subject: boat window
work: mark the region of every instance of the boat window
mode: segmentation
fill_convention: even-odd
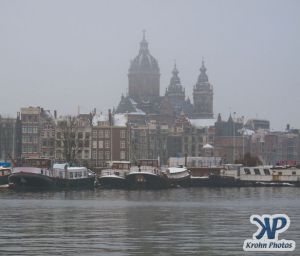
[[[70,173],[70,177],[72,180],[73,176],[73,173],[71,171]]]
[[[250,175],[251,174],[250,169],[246,168],[244,170],[246,175]]]
[[[266,175],[270,175],[270,170],[268,169],[264,169],[264,174]]]
[[[87,171],[84,171],[84,177],[87,177]]]
[[[292,175],[296,175],[296,171],[294,171],[293,170]]]
[[[260,175],[260,170],[258,168],[254,168],[254,171],[255,175]]]

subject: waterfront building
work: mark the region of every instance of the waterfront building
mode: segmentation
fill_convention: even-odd
[[[92,166],[97,167],[103,167],[107,166],[107,163],[113,161],[128,161],[130,152],[129,145],[130,147],[130,136],[127,116],[122,114],[112,114],[110,110],[108,114],[109,115],[101,114],[93,116],[92,129],[92,133],[91,156]]]
[[[275,165],[279,162],[289,161],[298,162],[300,161],[300,138],[299,134],[291,131],[279,132],[272,132],[264,130],[258,130],[251,138],[251,154],[254,155],[259,156],[260,160],[265,164],[271,164]]]
[[[244,128],[243,118],[232,118],[231,113],[227,121],[222,120],[220,113],[215,124],[215,134],[214,147],[215,155],[220,156],[228,163],[233,163],[237,160],[242,159],[245,153],[250,152],[249,143],[250,138],[254,131],[250,130]]]
[[[87,166],[91,165],[90,161],[91,157],[91,137],[92,127],[91,122],[92,118],[92,114],[79,114],[76,116],[66,116],[60,117],[55,120],[56,124],[55,141],[56,139],[55,156],[55,160],[59,162],[68,162],[80,164]]]
[[[131,155],[130,159],[134,164],[137,160],[142,159],[155,159],[160,158],[160,162],[163,164],[166,164],[168,158],[167,151],[167,140],[169,132],[168,125],[164,124],[159,124],[156,120],[152,120],[143,125],[132,125],[130,128],[131,140],[130,147]]]
[[[21,138],[20,127],[21,129],[20,122],[20,115],[18,114],[17,118],[13,118],[5,117],[0,116],[0,160],[3,161],[8,161],[12,158],[15,159],[19,159],[21,154]]]
[[[25,107],[21,109],[21,124],[22,130],[21,134],[22,140],[22,158],[36,158],[45,157],[54,158],[55,144],[55,125],[53,117],[49,110],[45,110],[40,107]]]

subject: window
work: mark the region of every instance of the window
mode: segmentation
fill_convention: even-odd
[[[255,168],[254,171],[255,175],[260,175],[260,170],[257,168]]]
[[[121,160],[125,160],[126,156],[125,158],[126,155],[125,151],[120,151],[120,158]]]
[[[292,175],[296,175],[296,171],[292,171]]]
[[[56,139],[61,139],[61,132],[57,132],[56,137],[58,138]]]
[[[110,142],[111,141],[107,140],[105,142],[105,148],[110,148]]]
[[[84,133],[80,132],[78,134],[78,139],[82,139],[83,138],[83,134]]]
[[[89,150],[85,150],[84,153],[84,158],[87,159],[89,158]]]
[[[110,160],[110,151],[106,151],[105,154],[105,158],[106,160]]]
[[[85,147],[89,147],[89,143],[90,145],[89,140],[85,140],[84,145]]]
[[[102,150],[103,146],[103,141],[102,140],[98,142],[98,148],[101,148]]]
[[[104,136],[104,131],[103,130],[99,130],[98,132],[98,136],[99,138],[103,138]]]
[[[86,132],[85,134],[85,138],[88,139],[90,139],[90,132]]]
[[[97,148],[97,141],[93,141],[92,143],[92,147],[95,148]]]
[[[73,176],[73,173],[71,171],[70,173],[70,177],[72,180]]]
[[[246,168],[244,170],[246,175],[250,175],[251,174],[250,169]]]
[[[105,130],[105,138],[109,138],[110,136],[110,130]]]
[[[38,133],[38,131],[37,127],[33,127],[32,130],[33,133]]]
[[[266,175],[270,175],[270,170],[268,169],[264,169],[264,174]]]
[[[99,151],[98,154],[98,159],[103,160],[104,157],[103,152],[104,151]]]
[[[282,175],[282,172],[278,172],[278,175]]]
[[[97,130],[93,130],[92,132],[92,136],[93,138],[97,138]]]
[[[125,149],[125,141],[120,141],[120,147],[121,149]]]
[[[126,131],[125,130],[121,130],[120,133],[120,138],[126,138]]]
[[[97,157],[97,152],[98,151],[94,150],[92,152],[92,159],[96,159]]]
[[[22,133],[27,133],[27,127],[22,127]]]

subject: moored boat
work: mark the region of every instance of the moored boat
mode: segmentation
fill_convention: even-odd
[[[235,170],[223,170],[220,175],[210,175],[210,181],[211,185],[216,186],[300,186],[300,169],[295,167],[289,166],[264,166],[246,167],[242,166]]]
[[[167,168],[165,172],[167,177],[169,180],[171,185],[175,187],[177,186],[184,187],[189,187],[191,184],[191,174],[189,170],[185,167],[181,165],[177,167],[171,167]]]
[[[132,166],[127,176],[126,177],[127,185],[129,189],[162,189],[169,188],[171,184],[170,183],[165,173],[163,173],[159,167],[159,165],[158,160],[147,159],[145,160],[139,160],[137,166]]]
[[[72,167],[68,164],[54,164],[52,169],[50,159],[29,159],[25,161],[25,162],[23,167],[19,167],[13,168],[12,173],[9,177],[9,184],[10,188],[17,190],[50,190],[57,189],[61,190],[72,189],[94,188],[95,175],[86,168],[84,167]]]
[[[130,162],[128,161],[113,161],[111,164],[110,168],[104,169],[102,170],[100,175],[97,180],[98,180],[99,186],[105,188],[115,188],[117,189],[122,188],[126,188],[126,176],[128,173],[131,166]]]
[[[0,186],[3,185],[7,185],[8,183],[8,178],[10,174],[11,176],[11,171],[10,164],[8,163],[0,163]]]

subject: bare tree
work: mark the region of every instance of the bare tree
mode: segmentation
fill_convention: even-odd
[[[77,118],[73,116],[68,116],[63,119],[64,120],[59,120],[57,126],[59,133],[60,131],[63,150],[63,152],[62,150],[64,160],[68,162],[76,162],[76,158],[79,147],[77,136],[78,130],[79,127]]]

